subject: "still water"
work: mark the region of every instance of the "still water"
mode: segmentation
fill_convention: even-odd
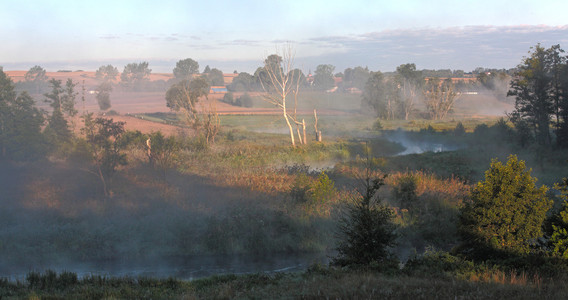
[[[185,280],[190,280],[214,275],[227,274],[266,273],[304,271],[313,263],[329,264],[329,254],[319,253],[311,253],[309,254],[280,254],[259,256],[245,255],[207,255],[176,257],[144,259],[129,259],[98,261],[89,261],[77,263],[45,263],[28,270],[11,268],[8,267],[0,271],[0,277],[23,281],[29,271],[43,272],[47,270],[53,270],[57,272],[68,271],[75,273],[81,278],[92,275],[97,275],[111,277],[141,277],[164,278],[172,277]]]

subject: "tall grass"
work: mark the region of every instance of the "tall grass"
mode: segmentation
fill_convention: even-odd
[[[568,292],[565,282],[531,277],[525,274],[505,274],[499,271],[479,275],[484,278],[468,280],[452,277],[440,277],[424,275],[384,274],[362,270],[354,271],[312,267],[305,273],[264,273],[237,275],[219,275],[191,281],[183,281],[170,278],[162,279],[119,277],[88,276],[78,279],[74,273],[58,274],[52,272],[28,274],[28,278],[33,276],[33,281],[15,282],[0,279],[0,297],[7,298],[45,299],[49,298],[84,299],[166,299],[176,298],[191,299],[248,298],[261,299],[319,298],[334,299],[408,299],[412,298],[425,299],[453,299],[457,298],[476,299],[563,299]],[[76,278],[74,281],[62,280],[62,277]]]

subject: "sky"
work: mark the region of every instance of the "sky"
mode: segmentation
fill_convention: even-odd
[[[518,65],[531,48],[539,43],[546,47],[558,44],[564,49],[568,43],[568,0],[503,0],[476,0],[382,1],[344,0],[340,1],[300,0],[241,0],[237,1],[127,0],[71,0],[0,0],[0,65],[6,70],[27,70],[37,64],[51,71],[66,69],[96,70],[101,65],[112,64],[121,70],[126,63],[148,61],[153,72],[171,72],[178,60],[191,58],[199,62],[201,70],[207,65],[225,72],[242,71],[252,73],[268,55],[281,52],[287,44],[294,49],[296,66],[307,72],[315,70],[318,64],[332,64],[338,73],[349,67],[366,66],[373,71],[394,71],[399,64],[415,63],[418,69],[446,69],[471,71],[477,67],[496,68],[511,68]]]

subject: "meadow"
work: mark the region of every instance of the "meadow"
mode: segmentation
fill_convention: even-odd
[[[150,166],[143,143],[132,142],[127,149],[128,164],[120,168],[114,177],[112,197],[105,197],[97,178],[85,171],[89,166],[80,150],[72,150],[65,159],[56,156],[36,162],[2,162],[0,228],[0,276],[7,276],[0,284],[0,296],[12,297],[161,298],[260,298],[271,296],[315,298],[323,295],[343,298],[362,297],[401,298],[437,296],[475,298],[486,297],[553,298],[566,292],[558,277],[488,266],[480,268],[468,266],[463,272],[442,270],[433,278],[420,266],[410,270],[400,269],[387,273],[371,270],[356,272],[326,267],[327,257],[333,256],[337,242],[337,220],[357,192],[361,178],[370,170],[374,176],[388,176],[378,195],[395,210],[399,236],[396,253],[402,263],[430,249],[449,251],[458,243],[456,224],[459,211],[473,184],[482,179],[493,157],[504,160],[511,152],[516,154],[534,169],[533,175],[549,186],[566,176],[566,156],[561,150],[550,150],[545,157],[535,155],[534,149],[524,149],[498,131],[499,115],[482,115],[472,109],[478,105],[462,103],[448,120],[380,121],[381,129],[377,129],[375,117],[360,113],[359,95],[342,95],[305,93],[300,115],[313,127],[312,107],[320,109],[318,128],[323,131],[324,142],[315,142],[311,133],[309,143],[292,149],[282,117],[270,114],[221,114],[222,129],[214,144],[207,145],[184,128],[174,131],[181,146],[171,166],[162,171]],[[183,261],[208,256],[291,257],[316,253],[317,260],[300,262],[302,273],[263,273],[264,269],[246,270],[247,275],[222,275],[187,281],[176,279],[137,277],[136,261]],[[135,114],[138,119],[174,126],[180,122],[174,113],[156,112]],[[416,182],[413,207],[403,207],[403,200],[397,192],[409,178]],[[112,265],[131,261],[133,266],[125,277],[109,268],[93,272],[88,266],[100,264]],[[463,123],[464,131],[457,134],[455,127]],[[263,108],[261,100],[255,97],[255,107]],[[412,145],[412,153],[400,155]]]

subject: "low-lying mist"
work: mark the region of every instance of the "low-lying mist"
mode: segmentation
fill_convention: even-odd
[[[153,275],[195,277],[228,272],[235,273],[304,268],[313,261],[325,261],[326,248],[332,238],[331,221],[314,216],[305,220],[294,218],[285,196],[271,195],[274,200],[268,201],[267,195],[236,187],[225,187],[202,177],[180,174],[172,170],[164,182],[142,166],[114,178],[115,195],[107,200],[102,196],[99,183],[95,177],[79,169],[46,162],[18,165],[3,162],[0,174],[0,188],[3,192],[0,201],[3,208],[0,212],[0,276],[13,276],[33,270],[51,269],[72,271],[81,274],[92,272],[113,275],[141,275],[151,271]]]

